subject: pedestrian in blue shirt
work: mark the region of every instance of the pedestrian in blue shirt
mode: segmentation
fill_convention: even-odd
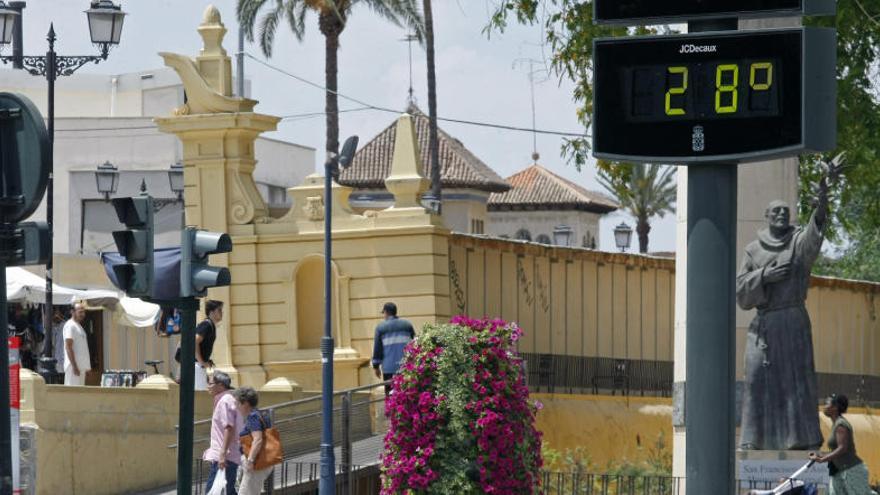
[[[376,377],[389,382],[398,371],[399,364],[403,356],[404,349],[409,342],[415,338],[414,326],[408,321],[397,317],[397,305],[389,301],[383,307],[382,313],[385,320],[376,327],[372,364]],[[386,384],[385,389],[386,397],[390,391],[390,386]]]

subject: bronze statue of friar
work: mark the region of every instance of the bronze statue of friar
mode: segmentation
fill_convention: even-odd
[[[811,324],[805,305],[812,266],[819,255],[828,218],[828,203],[829,187],[839,177],[842,167],[842,157],[838,156],[832,162],[826,163],[815,200],[815,208],[808,223],[802,226],[791,226],[791,207],[782,201],[773,201],[766,210],[767,228],[758,232],[758,238],[747,246],[736,280],[737,302],[743,310],[756,308],[757,312],[748,330],[745,348],[745,376],[743,394],[740,448],[751,450],[802,450],[818,448],[823,440],[819,427],[817,387],[814,359]]]

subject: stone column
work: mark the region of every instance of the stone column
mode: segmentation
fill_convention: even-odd
[[[268,221],[268,209],[258,192],[252,175],[255,167],[254,142],[260,133],[275,130],[279,118],[252,112],[257,101],[232,96],[231,61],[221,44],[226,31],[216,7],[208,6],[198,31],[203,40],[203,48],[195,59],[172,53],[160,53],[166,64],[176,70],[183,83],[188,101],[171,116],[154,119],[161,131],[175,134],[182,141],[185,191],[184,196],[186,224],[211,231],[230,232],[234,226]],[[256,350],[233,355],[230,334],[237,309],[230,304],[230,288],[209,289],[209,298],[224,301],[224,321],[220,326],[212,358],[219,367],[236,375],[238,366],[260,366],[259,345],[247,349]],[[211,265],[229,266],[229,254],[212,256]]]

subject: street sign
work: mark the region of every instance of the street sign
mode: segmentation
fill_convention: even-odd
[[[593,147],[595,157],[623,161],[672,163],[727,162],[751,161],[834,149],[836,141],[836,35],[834,29],[797,28],[791,29],[598,39],[594,45],[594,94]]]
[[[47,186],[51,165],[49,137],[42,117],[34,104],[26,96],[0,91],[0,217],[0,221],[12,223],[20,221],[30,216],[34,212],[41,202]]]
[[[599,24],[643,25],[671,23],[699,19],[740,18],[762,18],[788,16],[821,15],[834,15],[836,8],[835,0],[681,0],[674,1],[649,0],[594,0],[594,19]]]
[[[113,266],[118,286],[122,290],[130,297],[150,298],[153,276],[153,210],[152,199],[149,195],[143,194],[137,197],[115,198],[112,202],[120,221],[126,225],[127,229],[113,232],[113,238],[120,254],[126,259],[126,263],[118,264]]]
[[[180,275],[181,297],[203,297],[207,295],[207,288],[222,286],[228,286],[231,282],[231,276],[229,268],[208,266],[208,256],[212,254],[218,254],[231,252],[233,246],[230,236],[225,233],[210,232],[187,227],[183,232],[181,243],[181,268]]]

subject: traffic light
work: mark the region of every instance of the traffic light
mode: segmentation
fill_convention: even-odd
[[[207,288],[212,287],[227,286],[232,282],[229,268],[208,266],[208,256],[212,254],[227,253],[232,251],[232,242],[230,236],[225,233],[210,232],[188,227],[183,232],[181,246],[181,270],[180,277],[181,297],[203,297],[207,295]]]
[[[113,237],[120,254],[127,262],[112,266],[119,286],[129,297],[150,298],[153,279],[153,213],[152,198],[148,195],[142,194],[137,197],[114,198],[112,202],[120,221],[126,226],[127,230],[113,231]]]
[[[48,260],[48,246],[49,234],[48,225],[44,222],[24,222],[5,226],[0,234],[4,255],[8,266],[21,266],[45,264]]]

